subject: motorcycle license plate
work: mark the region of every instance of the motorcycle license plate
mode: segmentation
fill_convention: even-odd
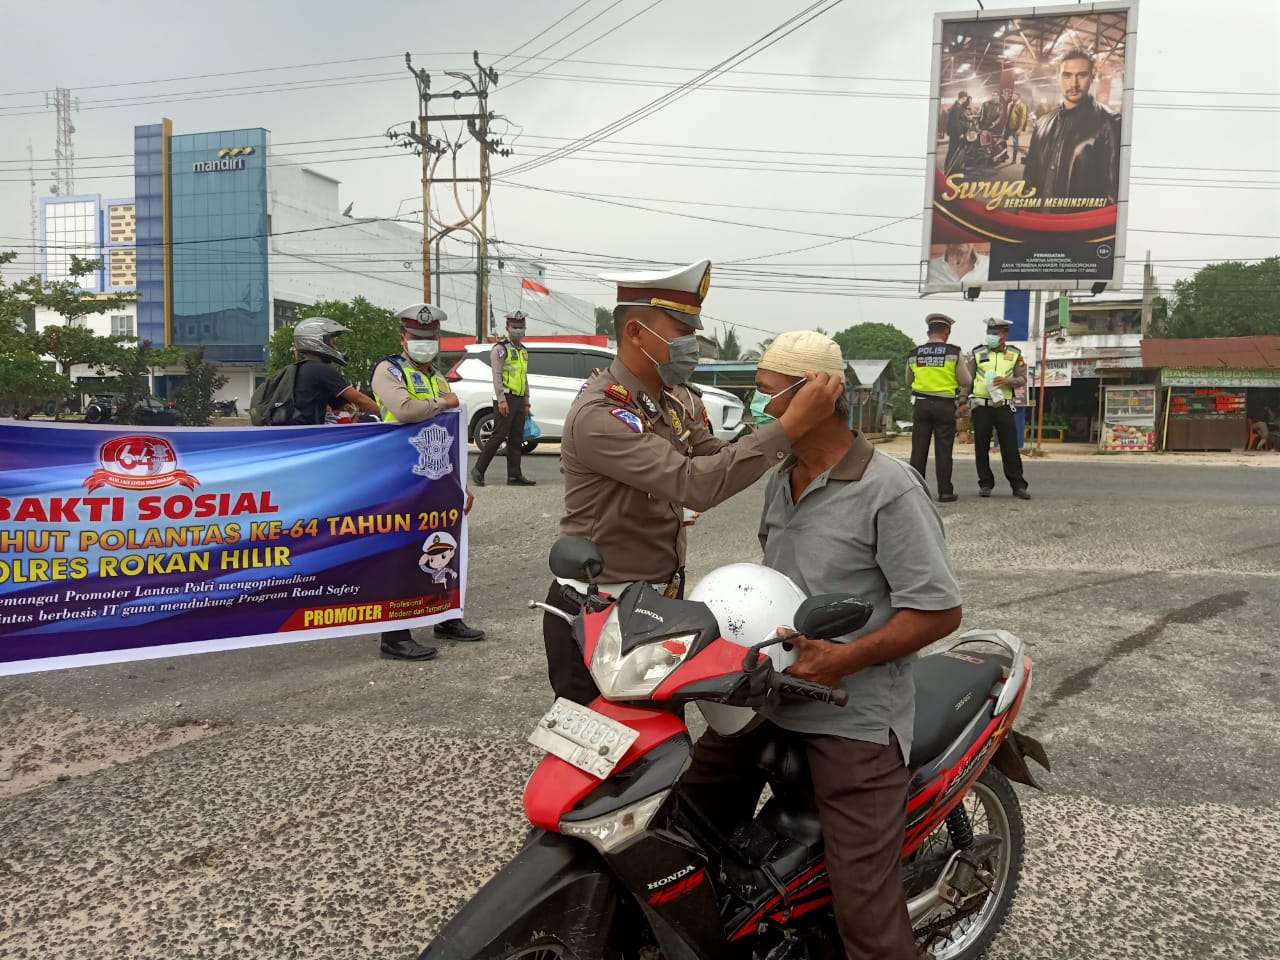
[[[602,780],[607,778],[638,736],[638,731],[593,710],[563,698],[558,698],[550,709],[539,721],[528,741],[543,750]]]

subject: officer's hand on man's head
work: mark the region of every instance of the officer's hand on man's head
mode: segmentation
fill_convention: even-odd
[[[807,433],[832,415],[837,401],[844,391],[843,378],[820,372],[810,371],[805,374],[805,382],[797,387],[788,407],[778,419],[791,440]]]

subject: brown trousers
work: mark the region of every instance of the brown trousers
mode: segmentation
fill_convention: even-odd
[[[894,736],[887,746],[832,736],[785,734],[804,741],[823,835],[837,924],[849,960],[917,960],[901,877],[901,848],[904,835],[909,774]],[[753,815],[766,778],[755,762],[764,740],[779,734],[778,728],[766,723],[742,736],[727,738],[708,730],[693,747],[692,764],[681,779],[681,791],[725,832]]]

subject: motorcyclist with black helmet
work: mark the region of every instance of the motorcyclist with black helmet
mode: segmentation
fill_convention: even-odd
[[[293,329],[293,345],[302,360],[297,370],[293,397],[297,424],[323,424],[330,405],[355,404],[360,410],[376,414],[380,411],[376,401],[358,390],[343,377],[335,367],[346,364],[346,356],[336,345],[336,338],[350,329],[327,317],[311,317],[298,322]]]

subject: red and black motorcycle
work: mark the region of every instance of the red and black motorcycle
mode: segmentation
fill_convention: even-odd
[[[565,537],[552,548],[551,567],[558,577],[587,583],[585,593],[567,584],[564,595],[582,611],[569,619],[602,696],[587,707],[560,698],[540,721],[529,740],[548,752],[528,782],[523,803],[533,829],[517,854],[463,907],[421,954],[421,960],[637,960],[740,957],[744,960],[837,960],[845,955],[835,926],[820,830],[803,747],[779,736],[759,756],[773,794],[748,824],[712,824],[680,794],[678,783],[692,748],[683,706],[696,701],[759,708],[763,714],[777,697],[802,697],[843,705],[846,692],[780,674],[761,650],[779,644],[776,635],[748,649],[726,639],[707,604],[666,598],[646,583],[629,584],[616,598],[598,592],[594,579],[604,567],[597,549],[589,541]],[[1031,664],[1018,637],[997,631],[971,631],[916,664],[916,711],[903,865],[904,893],[921,956],[945,960],[971,960],[984,952],[1012,905],[1023,861],[1024,827],[1012,780],[1036,787],[1025,758],[1049,768],[1042,745],[1012,728],[1030,682]],[[794,613],[794,631],[815,638],[840,638],[866,624],[872,607],[852,595],[810,597]]]

